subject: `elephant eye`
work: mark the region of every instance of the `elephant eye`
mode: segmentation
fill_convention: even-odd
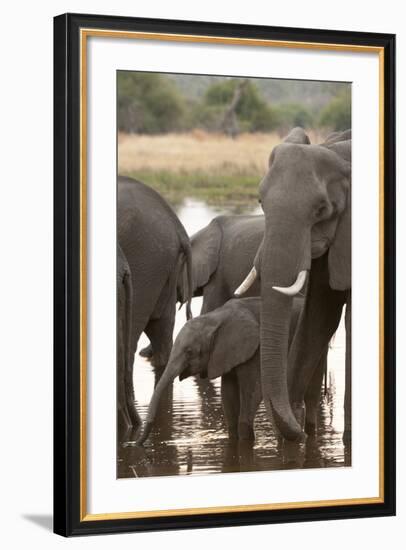
[[[320,219],[324,217],[327,213],[329,208],[327,203],[323,201],[323,202],[319,204],[316,208],[314,212],[316,219]]]

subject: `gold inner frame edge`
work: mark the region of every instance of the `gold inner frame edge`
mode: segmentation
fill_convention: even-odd
[[[196,35],[187,35],[172,33],[161,33],[80,28],[80,225],[80,405],[80,521],[92,521],[182,516],[236,512],[246,512],[351,505],[384,503],[384,253],[384,90],[384,47],[347,44],[320,43]],[[130,39],[223,44],[227,45],[254,46],[355,52],[360,53],[377,53],[379,57],[379,497],[372,497],[313,501],[192,508],[87,514],[87,409],[86,405],[87,389],[86,371],[87,367],[87,41],[87,37],[102,37]]]

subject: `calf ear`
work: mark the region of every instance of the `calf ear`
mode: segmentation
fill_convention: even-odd
[[[208,282],[210,277],[217,267],[222,236],[222,232],[217,220],[213,220],[209,225],[198,232],[191,237],[192,257],[193,287],[194,294],[198,288],[204,287]]]
[[[349,186],[347,193],[347,203],[344,211],[339,219],[334,240],[330,247],[328,259],[329,271],[329,280],[331,288],[342,291],[351,288],[351,187]]]
[[[220,324],[213,336],[210,352],[210,358],[208,364],[208,378],[213,379],[223,375],[240,364],[244,363],[254,355],[259,346],[259,325],[255,317],[249,311],[235,308],[231,309]]]

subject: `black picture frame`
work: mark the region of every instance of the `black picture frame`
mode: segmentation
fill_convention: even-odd
[[[395,223],[395,35],[385,34],[243,25],[216,23],[74,14],[64,14],[54,18],[54,532],[64,536],[170,529],[196,528],[383,516],[395,515]],[[384,169],[384,331],[383,335],[384,355],[384,437],[383,500],[377,503],[218,513],[206,513],[165,517],[87,520],[81,516],[80,500],[81,444],[80,401],[81,389],[80,366],[81,359],[80,336],[80,169],[80,32],[82,28],[224,37],[275,40],[302,43],[353,45],[381,48],[384,56],[384,129],[383,165]]]

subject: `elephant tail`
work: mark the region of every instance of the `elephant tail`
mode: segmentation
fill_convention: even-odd
[[[188,291],[187,292],[186,313],[187,321],[193,318],[191,307],[191,303],[193,295],[193,281],[192,258],[192,254],[190,242],[188,242],[184,247],[184,251],[186,258],[187,282]]]

